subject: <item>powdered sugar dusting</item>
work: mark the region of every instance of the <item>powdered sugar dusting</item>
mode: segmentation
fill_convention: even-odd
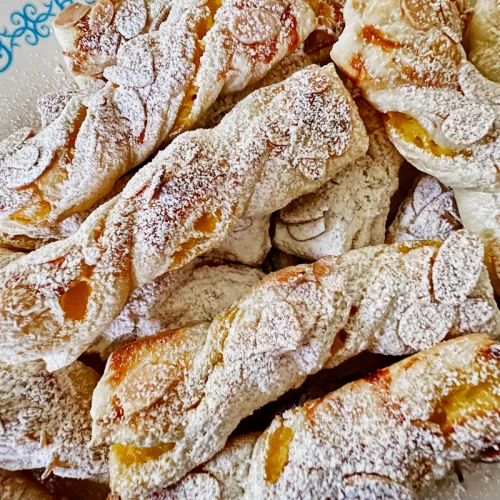
[[[354,248],[383,243],[385,236],[385,226],[391,198],[397,188],[398,182],[398,173],[402,159],[390,142],[386,134],[382,117],[364,101],[358,100],[358,108],[369,133],[370,145],[367,155],[349,166],[316,192],[297,199],[281,211],[274,230],[273,245],[287,252],[312,261],[328,255],[340,255]]]
[[[165,273],[182,267],[198,256],[220,245],[240,218],[266,215],[284,206],[293,198],[315,190],[367,149],[367,137],[353,101],[336,75],[333,64],[322,68],[311,66],[282,83],[256,91],[241,103],[214,129],[183,134],[132,179],[121,194],[96,210],[72,237],[44,247],[0,270],[1,294],[0,323],[5,333],[3,359],[10,363],[44,358],[51,370],[64,366],[78,357],[117,317],[131,292]],[[321,175],[310,176],[297,162],[304,160],[317,143],[327,156],[321,159]],[[267,140],[270,128],[279,131],[284,140],[277,145]],[[321,114],[303,115],[311,109],[305,94],[317,108],[323,110]],[[89,114],[94,103],[87,101]],[[111,128],[113,122],[106,119],[104,123]],[[323,112],[330,116],[325,124]]]
[[[338,258],[326,258],[314,264],[298,266],[266,277],[245,296],[215,320],[207,331],[205,343],[195,355],[176,392],[168,394],[168,400],[133,415],[121,417],[114,412],[112,402],[119,403],[121,382],[114,382],[120,370],[112,359],[123,357],[118,350],[111,356],[105,375],[97,387],[94,409],[94,440],[138,446],[152,446],[161,443],[175,443],[174,448],[145,463],[121,463],[111,483],[125,499],[133,489],[139,495],[171,484],[222,449],[227,438],[243,418],[288,390],[301,384],[306,376],[326,367],[335,366],[364,350],[395,355],[409,354],[420,348],[466,332],[460,331],[462,308],[469,308],[468,300],[477,299],[485,302],[495,310],[494,316],[485,311],[479,330],[497,336],[499,315],[484,268],[474,288],[461,303],[436,297],[432,278],[453,283],[452,275],[434,264],[442,253],[448,255],[449,270],[467,254],[471,257],[475,252],[467,247],[471,237],[459,231],[456,237],[460,243],[447,245],[441,249],[435,244],[381,246],[352,251]],[[423,309],[433,307],[434,320],[431,325],[415,306],[417,301]],[[137,355],[133,361],[141,367],[147,357]],[[155,352],[154,344],[150,344],[147,352]],[[451,247],[457,255],[449,255]],[[145,378],[143,388],[148,385]]]
[[[159,5],[141,0],[122,0],[113,3],[98,1],[89,12],[68,7],[55,22],[56,31],[75,72],[85,76],[91,84],[68,100],[65,106],[51,110],[47,124],[33,137],[27,139],[18,150],[0,161],[0,167],[9,181],[0,190],[0,231],[9,234],[22,234],[26,230],[31,238],[40,226],[53,226],[76,212],[85,210],[109,192],[116,180],[127,171],[142,163],[168,139],[192,126],[220,94],[226,82],[242,81],[242,88],[253,79],[259,79],[301,43],[314,28],[314,14],[303,0],[288,0],[286,7],[286,15],[278,20],[276,33],[257,43],[240,42],[226,27],[231,20],[240,15],[238,31],[250,30],[255,16],[269,16],[277,7],[264,0],[259,0],[252,9],[253,15],[244,14],[246,7],[235,1],[224,2],[222,7],[217,3],[175,1],[170,11],[170,1]],[[235,61],[244,53],[248,64],[228,70],[227,59]],[[152,15],[164,17],[169,13],[168,18],[158,30],[147,31],[158,24]],[[104,26],[109,20],[112,7],[116,11],[111,22]],[[73,14],[79,14],[72,22],[66,22]],[[106,39],[106,51],[101,47]],[[221,83],[214,86],[213,79]],[[106,85],[101,76],[109,81]]]
[[[422,240],[445,240],[452,231],[462,228],[453,192],[433,177],[422,173],[416,180],[410,192],[399,208],[395,218],[388,230],[386,241],[390,243],[401,241]]]
[[[264,434],[257,441],[252,458],[245,498],[293,498],[306,494],[316,497],[381,498],[431,498],[417,496],[425,487],[447,476],[452,469],[454,460],[472,458],[498,447],[500,419],[496,405],[500,396],[498,385],[500,374],[499,358],[494,354],[499,345],[482,336],[470,336],[439,345],[361,380],[351,383],[319,400],[313,400],[276,418]],[[286,453],[286,460],[280,461],[279,452]]]
[[[12,367],[0,364],[0,397],[1,401],[0,418],[3,424],[3,432],[0,432],[0,464],[2,468],[14,470],[40,468],[51,468],[56,475],[81,478],[107,475],[107,448],[102,446],[92,449],[88,447],[91,435],[90,407],[92,392],[98,380],[98,373],[78,362],[60,371],[50,374],[46,371],[42,362],[34,362]]]

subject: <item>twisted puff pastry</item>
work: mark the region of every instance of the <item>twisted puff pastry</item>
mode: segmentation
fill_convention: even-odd
[[[104,68],[117,64],[118,51],[121,45],[143,33],[158,30],[160,26],[169,16],[172,6],[172,0],[97,0],[93,6],[76,3],[70,5],[58,14],[53,23],[54,33],[62,48],[68,68],[75,77],[78,84],[83,87],[88,84],[90,80],[103,77]],[[174,13],[177,22],[180,13],[178,7]]]
[[[0,161],[0,172],[4,181],[0,186],[0,231],[12,235],[40,236],[40,228],[55,225],[71,215],[87,209],[111,190],[116,180],[129,170],[145,161],[167,139],[191,127],[221,93],[237,91],[259,79],[271,68],[299,45],[316,26],[317,20],[313,10],[302,0],[255,0],[250,6],[235,0],[226,1],[218,10],[215,20],[213,9],[202,2],[177,0],[179,12],[175,23],[165,23],[160,30],[136,37],[120,46],[116,65],[106,67],[104,73],[108,83],[99,80],[70,98],[57,117],[35,135],[30,131],[11,137]]]
[[[46,475],[51,472],[63,476],[80,478],[106,476],[108,472],[107,457],[108,450],[106,446],[90,449],[91,428],[90,409],[92,393],[100,376],[94,370],[78,362],[54,373],[48,373],[45,368],[43,362],[29,362],[14,367],[0,363],[0,424],[2,428],[0,434],[0,468],[11,470],[46,468]]]
[[[319,400],[310,401],[303,407],[292,410],[277,418],[257,441],[252,457],[245,498],[376,498],[413,499],[426,485],[442,478],[452,469],[454,460],[467,458],[491,460],[498,457],[500,442],[500,345],[481,335],[472,335],[441,344],[358,381],[351,383]]]
[[[483,262],[483,250],[479,240],[459,231],[445,241],[373,247],[352,251],[338,258],[330,257],[313,264],[289,268],[265,278],[246,295],[212,323],[147,339],[111,355],[104,375],[94,393],[92,409],[94,443],[116,443],[112,451],[119,462],[120,478],[110,478],[121,495],[133,490],[139,497],[171,484],[222,449],[227,438],[242,419],[290,389],[301,385],[306,376],[327,367],[333,367],[365,350],[394,355],[409,354],[431,346],[446,338],[474,331],[499,336],[499,314]]]
[[[344,10],[346,28],[332,51],[332,57],[339,66],[360,88],[367,99],[379,110],[388,114],[387,127],[392,141],[407,160],[421,170],[434,176],[454,189],[461,216],[466,228],[480,235],[486,245],[488,266],[496,289],[500,292],[500,188],[499,177],[500,139],[500,85],[484,77],[468,59],[461,44],[469,13],[469,3],[449,0],[348,0]],[[488,30],[473,29],[469,34],[469,44],[478,36],[487,36]],[[496,45],[496,54],[500,49],[498,38],[489,40]],[[498,16],[498,3],[496,9],[490,20]]]
[[[0,271],[0,332],[3,345],[0,360],[13,363],[43,358],[50,371],[67,365],[85,351],[119,314],[133,290],[167,272],[184,266],[198,256],[218,246],[241,218],[266,215],[283,207],[296,197],[315,190],[367,150],[367,136],[355,105],[331,65],[321,68],[314,66],[297,73],[284,82],[255,92],[237,106],[215,129],[194,131],[181,135],[152,162],[140,170],[121,194],[96,210],[72,237],[46,246],[16,261]]]
[[[237,27],[242,42],[259,43],[262,37],[272,37],[272,33],[283,14],[291,5],[285,0],[275,0],[264,2],[257,0],[225,0],[97,0],[93,7],[74,4],[63,10],[56,18],[53,25],[56,36],[64,52],[68,67],[82,86],[90,80],[105,77],[105,68],[116,64],[120,46],[127,41],[137,37],[141,34],[161,29],[162,22],[174,26],[182,17],[185,8],[208,6],[214,16],[220,8],[230,5],[248,12],[260,26],[257,37],[248,30]],[[314,11],[315,19],[314,28],[304,45],[307,52],[315,52],[325,47],[331,47],[338,38],[343,28],[342,11],[344,0],[305,0],[305,4]],[[256,10],[266,4],[271,8],[271,12],[260,13]],[[237,56],[232,64],[237,67],[242,63],[241,56]],[[236,18],[229,26],[229,30],[238,25],[239,22]]]
[[[234,265],[207,258],[200,258],[177,270],[167,273],[154,281],[139,288],[132,293],[123,309],[107,330],[95,342],[88,351],[101,353],[101,356],[106,357],[115,349],[138,338],[150,336],[165,331],[205,322],[210,322],[220,313],[241,297],[265,275],[261,271],[244,266]]]
[[[445,240],[451,232],[462,228],[454,196],[452,190],[443,185],[435,178],[426,174],[420,174],[415,181],[411,190],[399,208],[395,218],[387,232],[386,243],[420,240]]]
[[[328,255],[340,255],[352,249],[384,243],[385,237],[385,229],[392,196],[398,188],[398,173],[403,159],[388,139],[382,117],[364,99],[357,99],[357,105],[369,135],[370,145],[366,156],[359,159],[314,193],[309,194],[297,199],[280,211],[274,232],[273,246],[307,260],[315,260]]]
[[[457,459],[493,460],[498,453],[500,421],[497,408],[500,401],[500,345],[481,335],[469,335],[439,345],[348,385],[317,400],[313,400],[278,417],[258,439],[253,435],[232,438],[221,452],[197,470],[190,473],[173,486],[150,497],[159,500],[200,497],[227,500],[262,498],[392,498],[396,499],[469,498],[466,491],[454,484],[457,495],[450,495],[452,485],[438,482],[452,472]],[[465,463],[469,476],[479,469],[484,473],[494,473],[493,464]],[[121,473],[115,452],[110,454],[110,466],[114,477]],[[489,480],[476,475],[468,478],[469,483]],[[134,497],[133,493],[122,498]]]

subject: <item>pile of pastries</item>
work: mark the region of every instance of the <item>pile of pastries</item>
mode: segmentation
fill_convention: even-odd
[[[493,473],[500,456],[500,222],[500,5],[498,0],[97,0],[93,5],[71,4],[54,19],[54,30],[75,83],[74,89],[44,97],[39,101],[40,128],[11,131],[0,146],[0,498],[50,498],[169,499],[363,499],[464,498],[463,482]]]

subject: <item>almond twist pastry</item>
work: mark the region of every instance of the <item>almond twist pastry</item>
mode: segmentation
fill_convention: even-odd
[[[245,498],[318,498],[373,498],[414,499],[426,485],[442,478],[452,469],[454,459],[498,459],[500,440],[500,345],[481,335],[470,335],[444,343],[375,373],[370,377],[351,383],[319,400],[314,400],[277,418],[257,441],[252,456]]]
[[[420,174],[415,181],[411,190],[399,208],[395,218],[387,232],[386,243],[419,240],[445,240],[451,232],[462,228],[455,199],[452,191],[441,183],[435,178],[426,174]]]
[[[109,359],[105,373],[94,393],[92,409],[94,443],[115,443],[112,449],[120,471],[120,479],[111,478],[113,487],[122,495],[131,490],[141,497],[171,484],[218,452],[241,420],[288,390],[300,386],[307,376],[327,367],[333,367],[363,351],[397,355],[409,354],[431,346],[446,338],[474,331],[499,336],[499,315],[483,261],[483,250],[480,241],[464,232],[456,232],[446,241],[371,247],[324,259],[314,264],[298,266],[268,276],[210,325],[205,324],[148,338],[113,353]]]
[[[0,162],[0,171],[4,181],[0,187],[0,231],[13,235],[26,235],[36,238],[40,233],[39,227],[55,225],[74,213],[87,209],[111,190],[116,180],[129,170],[142,163],[168,139],[191,127],[221,93],[238,91],[261,78],[270,69],[298,46],[317,25],[316,15],[304,0],[255,0],[249,3],[238,0],[228,0],[221,6],[198,1],[176,0],[178,15],[172,23],[164,23],[161,29],[134,38],[120,46],[116,65],[106,67],[103,74],[109,83],[97,80],[92,85],[71,97],[54,120],[35,135],[29,130],[17,133],[9,138]]]
[[[285,0],[275,0],[264,2],[256,0],[166,0],[97,0],[92,7],[83,5],[73,4],[62,11],[56,18],[53,25],[56,36],[63,50],[69,69],[81,86],[96,78],[106,78],[105,68],[116,64],[121,45],[142,34],[163,28],[162,23],[174,26],[181,19],[185,8],[208,6],[214,17],[219,9],[232,5],[254,19],[254,26],[248,29],[241,25],[241,13],[236,15],[224,29],[230,29],[236,36],[238,41],[250,45],[259,44],[273,37],[278,25],[288,16],[287,9],[295,9],[299,3]],[[305,45],[307,52],[313,52],[332,45],[338,38],[343,28],[342,10],[345,0],[305,0],[302,5],[307,5],[314,11],[315,19],[314,27]],[[245,64],[245,55],[238,54],[232,62],[233,69]],[[286,20],[291,29],[296,21],[291,18]],[[262,13],[257,11],[262,6],[267,6],[269,10]],[[272,54],[274,47],[270,46],[266,49]],[[299,23],[306,18],[300,18]]]
[[[435,0],[348,0],[344,10],[346,28],[332,51],[332,57],[339,66],[360,88],[366,98],[380,111],[388,114],[387,127],[391,139],[404,157],[419,169],[436,177],[444,184],[454,189],[461,216],[466,228],[480,235],[486,245],[488,265],[495,286],[500,292],[500,184],[499,180],[500,136],[500,85],[488,79],[469,61],[461,44],[469,15],[469,1]],[[499,16],[498,1],[493,8],[491,1],[487,8],[491,13],[485,23],[478,21],[482,28],[473,28],[469,33],[469,45],[484,36],[495,44],[495,54],[499,53],[498,28],[486,26]],[[496,30],[496,39],[487,34]],[[492,55],[484,54],[490,61]]]
[[[131,180],[121,194],[96,210],[72,237],[46,246],[16,261],[0,271],[0,330],[3,347],[0,353],[0,360],[13,363],[43,358],[51,370],[67,365],[85,351],[119,314],[133,290],[172,270],[182,267],[198,256],[218,246],[242,217],[264,216],[286,206],[292,199],[317,189],[367,149],[367,136],[355,105],[331,64],[323,68],[312,66],[294,75],[283,83],[259,90],[240,103],[215,129],[189,132],[179,137]]]
[[[500,419],[498,414],[500,371],[500,345],[481,335],[470,335],[439,345],[348,385],[320,399],[312,400],[277,417],[261,436],[249,435],[230,438],[225,448],[205,464],[188,474],[173,486],[149,497],[158,500],[171,500],[181,498],[216,498],[222,500],[238,500],[242,498],[307,498],[324,499],[350,498],[439,499],[444,500],[478,498],[463,491],[457,480],[447,480],[458,458],[494,460],[499,444]],[[470,487],[493,480],[499,465],[459,462]],[[113,451],[109,460],[113,477],[120,479],[119,464]],[[478,475],[479,471],[488,475],[485,479]],[[133,493],[122,498],[133,498]]]
[[[154,281],[135,290],[130,296],[122,311],[109,327],[87,351],[100,353],[106,357],[115,349],[138,338],[150,336],[165,331],[205,322],[210,322],[220,313],[241,297],[265,275],[259,270],[227,263],[207,258],[200,258],[177,270],[167,273]]]
[[[141,34],[160,29],[161,24],[168,18],[173,4],[172,0],[97,0],[92,6],[76,3],[70,5],[58,14],[53,23],[54,33],[62,48],[68,67],[79,85],[85,86],[90,80],[103,77],[104,69],[109,66],[116,65],[120,46],[128,40],[135,38]],[[174,12],[175,20],[179,20],[180,11],[178,2],[174,2]],[[184,3],[194,5],[193,1]]]
[[[52,373],[47,372],[42,362],[32,362],[13,366],[0,363],[0,424],[2,428],[0,434],[0,468],[11,470],[46,468],[46,475],[52,472],[62,476],[81,478],[100,476],[106,476],[108,472],[107,459],[108,448],[104,446],[90,449],[91,427],[90,410],[92,393],[99,378],[98,373],[79,362]]]
[[[361,98],[356,101],[370,139],[370,145],[366,156],[359,159],[318,190],[295,200],[289,205],[280,211],[274,232],[273,245],[281,250],[308,260],[315,260],[328,255],[340,255],[352,249],[384,243],[386,224],[392,196],[398,188],[398,172],[403,160],[386,135],[382,116]]]

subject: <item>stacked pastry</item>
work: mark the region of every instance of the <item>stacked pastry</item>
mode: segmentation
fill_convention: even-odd
[[[486,469],[472,462],[494,462],[500,458],[500,315],[494,295],[500,207],[498,198],[499,92],[496,61],[498,4],[493,0],[460,3],[399,0],[328,0],[98,0],[91,6],[75,3],[58,14],[53,27],[80,89],[41,99],[42,129],[16,131],[0,144],[0,361],[0,482],[3,498],[51,498],[59,493],[46,482],[61,477],[109,484],[114,499],[363,498],[426,498],[451,491],[458,461],[476,476]],[[423,171],[405,191],[403,160]],[[388,368],[373,372],[363,366],[363,355]],[[250,416],[264,407],[271,418],[261,422]],[[107,362],[102,376],[96,369],[95,353]],[[310,392],[309,381],[333,379]],[[344,76],[324,56],[331,51]],[[345,385],[347,377],[366,375]]]

